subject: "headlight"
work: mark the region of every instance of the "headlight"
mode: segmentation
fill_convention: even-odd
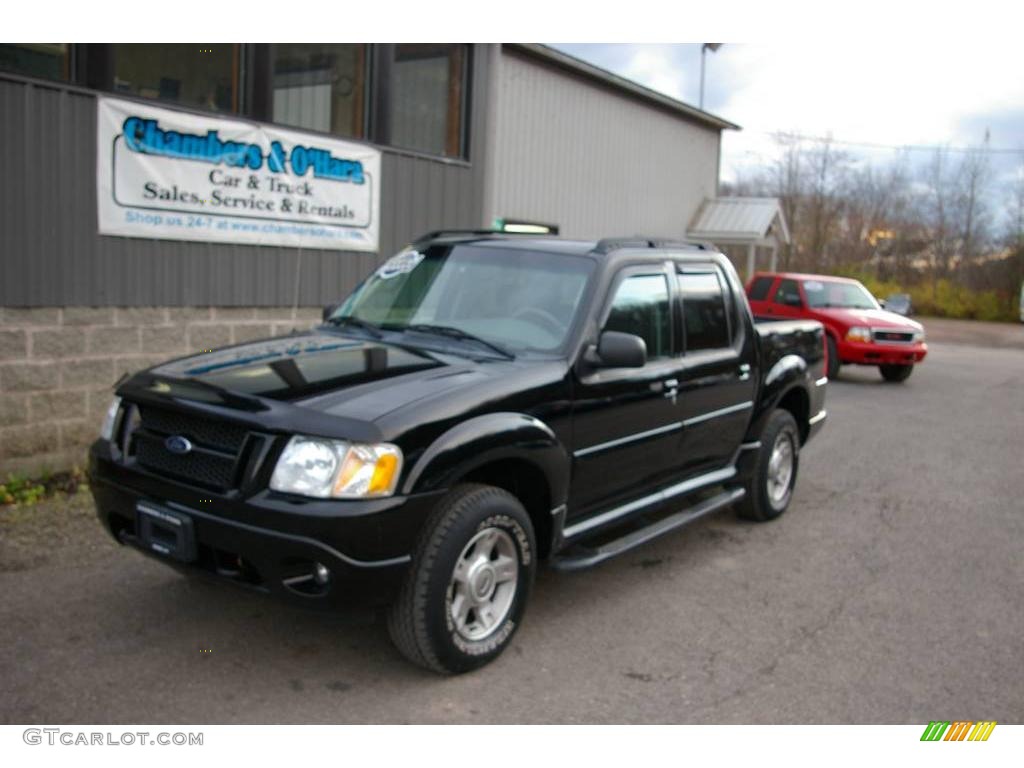
[[[914,332],[913,339],[913,343],[921,343],[925,341],[925,332],[923,329]]]
[[[872,341],[872,337],[870,329],[866,327],[852,327],[847,332],[845,337],[847,341],[865,343],[869,343]]]
[[[272,490],[320,498],[363,498],[389,496],[393,494],[402,467],[402,453],[398,447],[390,444],[352,444],[348,442],[301,436],[295,436],[290,440],[277,463],[270,484]]]
[[[112,440],[122,399],[118,396],[115,396],[109,406],[101,426],[100,437],[110,442]]]

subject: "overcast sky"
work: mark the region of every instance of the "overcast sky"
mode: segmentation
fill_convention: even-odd
[[[724,132],[722,178],[726,181],[774,152],[770,133],[783,130],[808,135],[831,135],[838,140],[894,145],[939,145],[966,146],[981,143],[988,128],[991,147],[1024,151],[1024,46],[986,43],[955,46],[946,41],[931,44],[909,41],[902,45],[826,41],[800,44],[727,44],[706,56],[705,109],[740,125],[743,130]],[[688,103],[698,104],[701,48],[700,44],[559,44],[554,47]],[[1022,154],[992,155],[997,174],[1003,182],[1022,164]],[[865,158],[883,160],[893,156],[893,150],[848,147]]]

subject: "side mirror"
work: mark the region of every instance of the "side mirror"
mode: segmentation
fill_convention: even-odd
[[[600,336],[596,350],[591,350],[587,362],[595,367],[604,368],[636,368],[643,367],[647,361],[647,353],[645,341],[640,337],[633,334],[614,331],[604,331]]]
[[[784,296],[784,305],[800,308],[803,306],[802,301],[798,295],[790,294]]]
[[[322,315],[322,321],[326,322],[334,313],[341,305],[340,303],[336,303],[327,305],[323,308]]]
[[[887,308],[887,304],[886,300],[882,299],[877,299],[877,301],[879,305],[882,309],[886,309]]]

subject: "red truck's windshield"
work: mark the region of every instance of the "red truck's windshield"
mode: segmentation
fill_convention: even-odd
[[[872,295],[860,283],[853,283],[816,280],[804,280],[803,285],[804,291],[809,307],[817,308],[879,309],[879,306]]]

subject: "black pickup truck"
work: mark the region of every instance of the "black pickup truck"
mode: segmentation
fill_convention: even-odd
[[[591,566],[730,504],[751,520],[769,520],[788,508],[796,479],[799,452],[826,420],[824,339],[821,324],[807,320],[755,326],[741,284],[728,259],[708,246],[642,239],[591,242],[472,232],[429,234],[384,263],[313,330],[169,361],[121,382],[90,458],[91,486],[100,519],[115,539],[189,572],[201,572],[313,606],[387,605],[390,636],[412,662],[446,674],[477,668],[502,653],[522,620],[539,560],[566,571]]]

